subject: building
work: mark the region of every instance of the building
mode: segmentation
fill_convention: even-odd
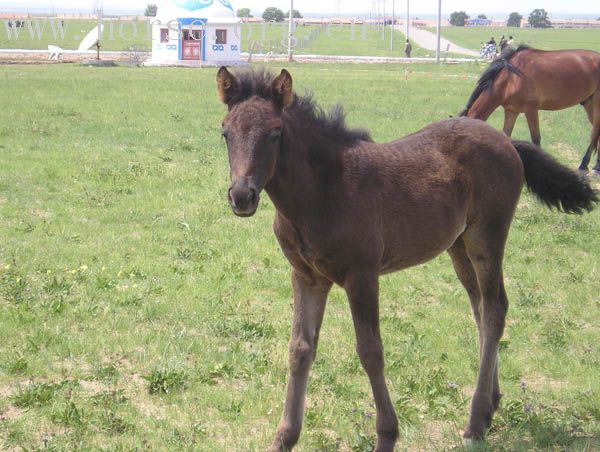
[[[241,20],[237,16],[229,0],[164,0],[157,3],[157,15],[152,21],[152,58],[145,64],[152,65],[178,65],[201,66],[231,65],[240,63],[241,41]]]

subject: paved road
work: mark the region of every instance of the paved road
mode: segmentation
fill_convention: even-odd
[[[414,27],[410,27],[409,32],[409,37],[412,42],[423,48],[430,50],[435,51],[437,47],[437,38],[436,34],[420,28]],[[464,54],[473,57],[479,57],[479,52],[472,50],[460,47],[444,38],[441,38],[440,43],[440,49],[442,52],[447,50],[451,53]],[[395,26],[399,31],[404,32],[404,28],[401,26]]]

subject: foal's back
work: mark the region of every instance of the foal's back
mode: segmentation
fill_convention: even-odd
[[[523,168],[519,157],[508,137],[481,121],[464,118],[457,118],[432,124],[418,132],[396,141],[384,144],[362,142],[343,152],[343,169],[340,183],[342,187],[338,201],[342,206],[351,205],[352,209],[342,209],[342,216],[338,217],[340,229],[348,235],[345,242],[357,249],[357,254],[365,255],[364,247],[377,248],[380,261],[380,271],[387,272],[424,262],[448,249],[470,224],[488,216],[502,217],[507,232],[523,183]]]

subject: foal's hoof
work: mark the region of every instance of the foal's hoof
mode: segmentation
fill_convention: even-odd
[[[463,437],[463,445],[468,448],[471,448],[475,447],[483,441],[481,439],[471,438],[467,438]]]
[[[600,177],[600,170],[596,169],[595,169],[591,171],[591,176],[594,177]]]

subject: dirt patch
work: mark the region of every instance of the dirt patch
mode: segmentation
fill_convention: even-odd
[[[91,381],[83,380],[79,380],[79,384],[81,388],[85,391],[90,393],[94,395],[98,394],[104,391],[106,386],[102,383],[98,381],[93,380]]]
[[[147,388],[148,383],[141,375],[134,373],[125,377],[124,380],[127,381],[127,386],[123,388],[126,397],[130,400],[132,404],[140,413],[146,417],[154,419],[166,419],[167,415],[166,411],[167,407],[161,400],[159,397],[153,398],[149,395]]]
[[[38,208],[34,208],[30,210],[30,213],[34,216],[42,219],[45,220],[49,219],[51,215],[50,212],[47,211],[43,209]]]
[[[535,373],[533,374],[526,375],[521,379],[525,381],[526,387],[536,392],[540,390],[550,389],[553,391],[562,391],[565,386],[565,382],[560,380],[556,380],[540,374]]]
[[[0,386],[0,397],[4,399],[7,399],[14,391],[14,386]]]
[[[465,398],[467,398],[469,401],[472,398],[476,388],[475,385],[466,385],[461,387],[461,392]]]
[[[10,421],[18,419],[22,414],[23,410],[12,405],[10,405],[1,411],[0,412],[0,421]]]
[[[427,424],[425,430],[430,443],[436,445],[443,447],[448,445],[448,436],[456,436],[458,432],[455,425],[447,421],[434,421]]]
[[[460,439],[463,432],[456,423],[449,421],[433,421],[424,425],[422,430],[411,442],[415,441],[411,446],[411,451],[421,451],[426,452],[434,450],[451,450],[456,448],[459,444]]]
[[[582,152],[577,151],[573,146],[565,143],[560,142],[556,144],[556,148],[559,155],[567,157],[569,161],[575,162],[579,160],[582,156]]]

